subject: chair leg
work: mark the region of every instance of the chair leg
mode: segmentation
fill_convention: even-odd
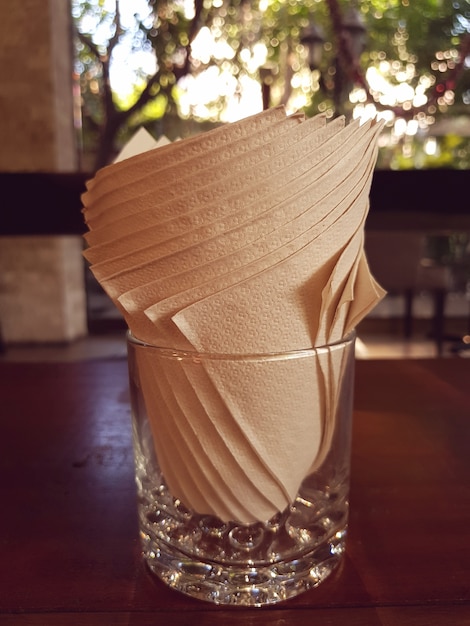
[[[446,291],[442,289],[438,289],[433,292],[434,300],[434,307],[433,332],[438,356],[442,356],[443,348],[445,311]]]
[[[404,325],[404,335],[406,339],[411,338],[413,329],[413,305],[414,291],[411,289],[407,289],[404,293],[405,302]]]

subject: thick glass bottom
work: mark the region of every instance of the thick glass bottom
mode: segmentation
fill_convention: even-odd
[[[145,560],[151,571],[167,585],[189,596],[216,604],[259,607],[284,601],[319,585],[337,568],[344,552],[345,528],[314,549],[293,559],[263,564],[235,563],[227,564],[197,559],[155,537],[146,534],[143,538]]]
[[[265,522],[246,525],[233,522],[226,523],[216,517],[196,514],[186,509],[179,501],[172,498],[164,484],[153,490],[144,478],[139,495],[140,532],[144,558],[150,570],[169,586],[195,598],[222,605],[262,606],[286,600],[320,584],[331,574],[341,561],[345,548],[348,511],[347,492],[344,484],[326,493],[307,488],[288,509]]]

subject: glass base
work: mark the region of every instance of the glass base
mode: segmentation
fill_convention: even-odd
[[[233,565],[198,560],[156,538],[151,538],[148,534],[144,539],[144,554],[146,562],[151,571],[167,585],[189,596],[216,604],[259,607],[284,601],[319,585],[336,569],[340,562],[345,546],[345,530],[338,532],[327,542],[307,553],[290,561],[281,561],[254,567],[245,564]]]
[[[194,514],[173,498],[163,484],[152,490],[145,479],[139,494],[140,533],[144,558],[151,571],[167,585],[197,599],[223,605],[260,606],[284,601],[320,584],[337,568],[344,554],[347,524],[347,496],[343,486],[326,494],[311,489],[307,497],[300,497],[285,511],[276,515],[267,522],[245,525],[234,522],[225,522],[212,516]]]

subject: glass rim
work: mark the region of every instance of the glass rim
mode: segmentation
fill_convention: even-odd
[[[127,343],[138,349],[153,350],[157,352],[164,358],[181,360],[185,359],[200,360],[231,360],[236,361],[259,360],[272,360],[307,357],[320,353],[326,352],[353,344],[356,338],[356,330],[354,329],[342,338],[334,342],[306,348],[282,351],[260,352],[241,353],[233,352],[211,352],[174,348],[166,346],[160,346],[145,342],[135,337],[129,328],[126,333]]]

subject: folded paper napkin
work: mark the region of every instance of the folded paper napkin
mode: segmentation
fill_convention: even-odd
[[[159,462],[170,491],[196,512],[245,523],[266,520],[292,503],[303,479],[326,459],[337,407],[339,382],[345,365],[341,351],[333,347],[320,349],[315,359],[241,359],[240,355],[272,354],[334,344],[350,333],[364,316],[382,299],[385,293],[371,275],[364,252],[363,239],[381,124],[374,121],[346,124],[343,118],[328,122],[323,114],[307,119],[301,114],[287,115],[281,106],[185,140],[156,142],[141,129],[112,164],[98,171],[82,196],[84,218],[87,225],[85,256],[92,272],[123,315],[133,336],[145,344],[190,352],[234,355],[230,358],[180,360],[160,358],[158,349],[137,350],[141,383]]]

